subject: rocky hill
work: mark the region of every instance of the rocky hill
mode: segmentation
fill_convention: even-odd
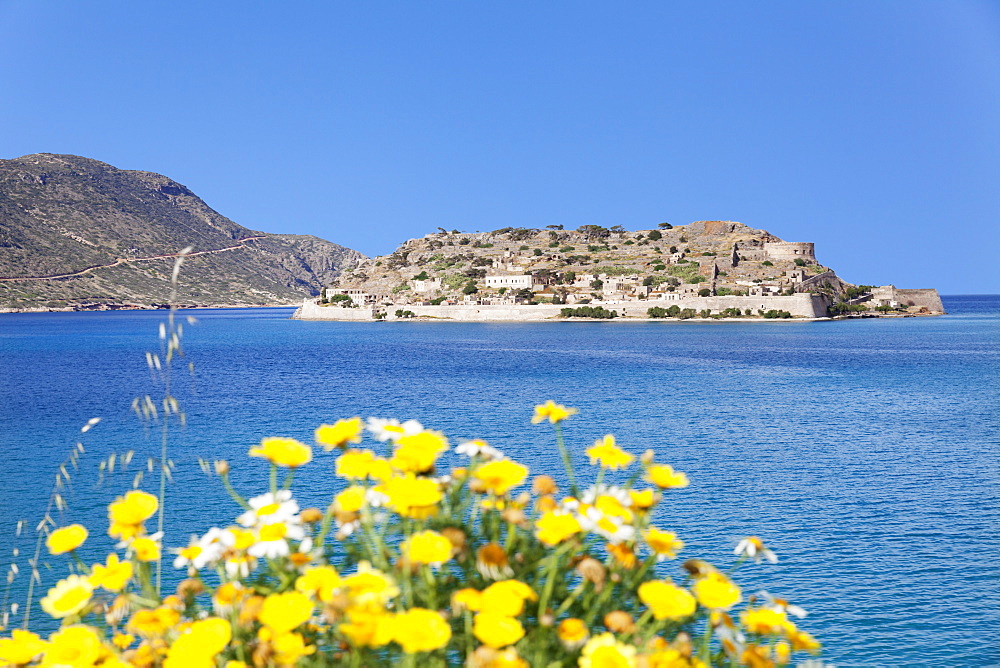
[[[730,221],[703,221],[676,227],[664,224],[659,229],[635,231],[589,225],[570,231],[554,225],[546,230],[511,228],[482,233],[439,232],[405,242],[391,254],[362,261],[332,284],[327,298],[344,301],[339,292],[355,301],[405,303],[442,302],[514,303],[532,301],[543,303],[569,303],[631,298],[654,298],[665,293],[712,295],[776,295],[818,291],[833,299],[857,292],[816,259],[812,243],[788,243],[769,233]]]
[[[173,254],[190,245],[194,251],[185,262],[177,301],[192,305],[253,305],[295,302],[318,292],[338,276],[345,265],[353,266],[366,257],[357,252],[313,236],[272,234],[246,229],[215,211],[184,186],[160,174],[119,169],[99,161],[72,155],[37,154],[0,162],[0,308],[44,308],[164,305],[169,299]]]

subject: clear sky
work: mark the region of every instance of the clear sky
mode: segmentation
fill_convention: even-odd
[[[102,1],[0,0],[0,158],[40,152],[81,154],[124,168],[160,172],[188,186],[219,212],[254,230],[313,234],[375,256],[440,227],[465,230],[595,224],[639,229],[709,219],[736,220],[791,241],[816,241],[818,258],[850,282],[938,288],[944,294],[1000,292],[1000,3],[983,1],[853,0],[710,2],[469,1],[435,2]]]

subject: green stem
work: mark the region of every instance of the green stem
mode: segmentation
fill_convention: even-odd
[[[225,489],[230,496],[239,506],[245,510],[249,510],[252,508],[249,504],[243,497],[238,494],[232,485],[228,473],[220,476]]]
[[[586,588],[587,581],[585,581],[580,583],[562,603],[555,613],[555,617],[557,618],[568,610],[572,604]]]
[[[428,599],[430,603],[430,609],[438,609],[437,590],[436,582],[430,566],[424,565],[420,567],[424,581],[427,586],[428,592]]]
[[[270,475],[270,490],[272,494],[276,497],[278,491],[277,478],[277,467],[275,464],[271,464]]]
[[[555,423],[554,427],[557,443],[570,484],[570,490],[573,497],[578,498],[579,494],[579,490],[571,458],[565,444],[562,429],[559,423]]]
[[[712,632],[711,615],[710,613],[706,620],[706,628],[699,652],[699,656],[706,664],[710,664],[710,643]]]
[[[607,580],[604,584],[604,589],[601,591],[596,600],[589,608],[587,615],[584,621],[588,628],[592,625],[599,612],[604,605],[614,589],[614,584]]]
[[[324,545],[325,539],[329,532],[332,520],[334,515],[335,503],[331,501],[323,517],[319,532],[315,540],[315,545],[321,549]]]

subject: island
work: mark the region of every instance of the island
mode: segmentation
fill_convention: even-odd
[[[594,319],[758,319],[809,320],[861,317],[891,317],[944,314],[937,290],[849,284],[817,260],[813,242],[786,242],[770,233],[732,221],[699,221],[686,225],[660,224],[656,229],[633,231],[587,224],[571,231],[555,224],[544,229],[505,228],[489,232],[466,233],[442,228],[421,238],[408,240],[389,255],[361,259],[328,285],[319,298],[307,298],[291,317],[304,320],[371,321],[411,320],[484,321],[524,321]]]

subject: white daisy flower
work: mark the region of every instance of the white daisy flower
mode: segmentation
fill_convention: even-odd
[[[255,497],[248,502],[251,508],[236,519],[238,523],[246,527],[256,527],[276,523],[298,523],[299,506],[292,498],[291,490],[281,490],[276,494],[268,493]]]
[[[799,606],[791,604],[785,599],[774,597],[766,591],[762,591],[758,594],[768,602],[768,607],[778,612],[784,612],[801,619],[807,616],[807,612]]]
[[[396,442],[400,437],[417,434],[424,430],[422,424],[415,420],[411,420],[401,423],[395,419],[386,419],[369,417],[365,427],[372,433],[374,438],[381,442],[391,441]]]
[[[504,455],[501,451],[488,445],[485,441],[478,439],[464,441],[455,448],[454,452],[471,458],[476,456],[480,456],[488,460],[499,460],[503,459]]]
[[[178,555],[174,562],[174,568],[189,566],[199,570],[218,561],[224,552],[232,543],[227,544],[226,537],[232,535],[214,526],[201,538],[192,537],[192,541],[188,547],[177,550]]]
[[[756,536],[750,536],[743,539],[739,542],[734,550],[735,555],[740,556],[744,555],[753,559],[755,563],[759,564],[764,559],[773,564],[778,563],[778,557],[773,551],[765,547],[761,539]]]

